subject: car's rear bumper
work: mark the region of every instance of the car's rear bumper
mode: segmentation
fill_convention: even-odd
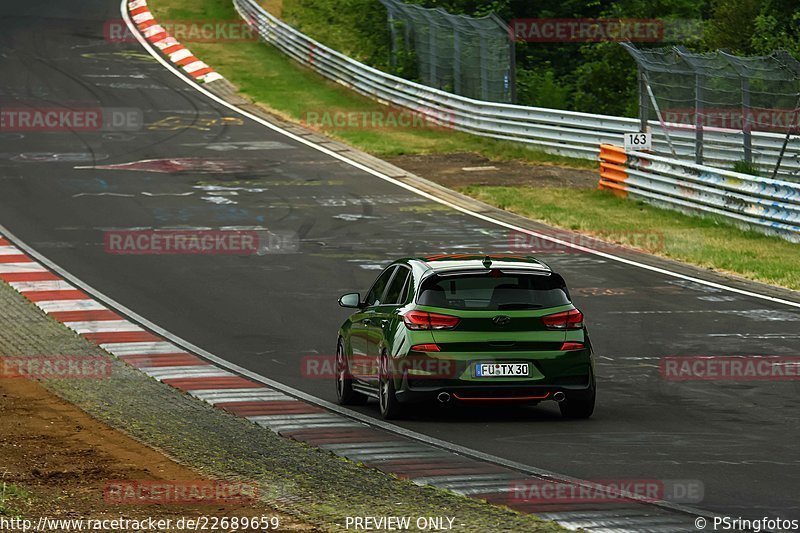
[[[576,376],[567,383],[534,384],[526,383],[511,383],[507,382],[494,384],[467,384],[457,381],[444,381],[428,382],[420,381],[410,382],[405,376],[397,389],[396,396],[401,403],[414,403],[436,401],[441,401],[440,394],[447,393],[447,401],[464,404],[493,403],[510,403],[533,404],[543,401],[556,400],[559,392],[571,397],[586,395],[592,395],[594,384],[591,373],[584,376]]]

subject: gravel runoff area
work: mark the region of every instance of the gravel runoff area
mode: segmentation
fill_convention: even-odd
[[[110,376],[103,379],[65,379],[41,381],[45,388],[78,407],[93,418],[162,453],[179,464],[190,468],[206,479],[247,481],[259,485],[259,507],[265,506],[297,521],[292,529],[345,530],[347,517],[412,517],[412,525],[416,517],[454,517],[453,529],[460,531],[521,531],[530,532],[565,531],[555,523],[430,487],[422,487],[338,457],[314,447],[284,438],[249,421],[227,414],[147,376],[103,351],[45,315],[5,283],[0,281],[0,357],[17,357],[59,355],[80,356],[102,356],[112,359]],[[15,443],[11,435],[3,435],[4,443],[34,449],[39,445],[35,440]],[[0,379],[0,394],[9,395],[14,387],[4,386]],[[19,472],[33,465],[10,465]],[[26,514],[33,517],[42,510],[28,509]],[[69,501],[63,501],[60,506],[69,508]],[[79,478],[82,472],[71,472]]]

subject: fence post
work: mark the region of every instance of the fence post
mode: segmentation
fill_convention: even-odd
[[[397,65],[397,42],[395,23],[394,17],[392,11],[388,9],[388,22],[390,33],[391,44],[390,53],[390,64],[392,69],[396,71]]]
[[[640,131],[644,132],[648,131],[649,101],[647,94],[647,82],[641,65],[638,65],[639,97],[639,107]]]
[[[752,163],[752,137],[751,130],[752,128],[750,112],[750,88],[749,79],[744,76],[741,77],[742,89],[742,114],[744,115],[743,126],[743,137],[744,159],[748,164]]]
[[[696,73],[695,78],[696,83],[695,86],[695,163],[700,165],[703,164],[703,99],[703,91],[702,76],[698,73]]]

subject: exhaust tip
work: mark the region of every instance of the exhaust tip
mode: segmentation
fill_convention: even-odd
[[[555,401],[560,403],[564,401],[566,398],[565,393],[561,391],[557,391],[559,392],[554,393],[553,398]]]
[[[446,392],[442,392],[437,395],[437,400],[442,404],[448,403],[451,399],[451,395]]]

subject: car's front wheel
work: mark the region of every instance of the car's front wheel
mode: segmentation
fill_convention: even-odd
[[[390,363],[389,355],[385,351],[380,355],[379,368],[379,405],[382,418],[389,420],[399,418],[402,414],[402,406],[396,397],[396,391]]]
[[[340,338],[337,344],[337,349],[335,365],[335,378],[338,404],[343,405],[363,405],[367,403],[368,397],[365,395],[355,391],[352,386],[352,379],[347,358],[343,348],[342,339]]]

